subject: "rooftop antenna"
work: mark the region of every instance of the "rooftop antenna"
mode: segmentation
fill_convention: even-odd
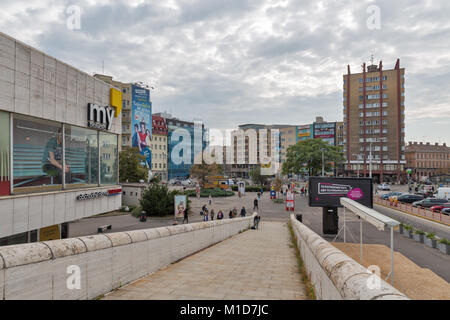
[[[374,57],[372,53],[371,55],[371,59],[370,57],[371,65],[374,65]]]

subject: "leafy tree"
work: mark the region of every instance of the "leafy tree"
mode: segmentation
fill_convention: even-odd
[[[277,197],[279,196],[279,192],[281,191],[283,186],[283,182],[281,178],[277,177],[273,182],[274,191],[276,191],[278,196]]]
[[[300,141],[296,144],[289,147],[286,156],[286,161],[283,165],[282,170],[283,176],[292,173],[297,174],[306,169],[310,176],[317,176],[321,174],[322,166],[322,150],[324,150],[324,167],[325,171],[329,171],[333,168],[330,162],[334,162],[335,168],[340,164],[344,163],[345,159],[341,147],[328,145],[329,144],[321,139],[310,139],[308,140]]]
[[[209,176],[213,176],[224,173],[223,172],[223,168],[219,165],[215,163],[211,164],[206,164],[203,160],[203,164],[194,164],[191,169],[190,174],[191,178],[196,178],[204,185],[207,181],[207,177]]]
[[[138,182],[141,180],[147,181],[148,173],[148,169],[141,164],[145,161],[145,157],[139,153],[138,148],[128,148],[120,152],[119,157],[119,163],[120,181],[123,182],[127,181],[130,182]]]
[[[267,181],[268,177],[269,176],[263,175],[261,173],[261,169],[262,168],[258,167],[251,170],[250,169],[249,175],[252,180],[255,184],[265,185]]]
[[[152,182],[149,186],[143,193],[141,198],[140,203],[142,210],[146,211],[147,216],[159,216],[174,215],[174,197],[178,194],[182,194],[182,192],[176,190],[170,191],[167,187],[156,182]],[[189,214],[190,211],[190,200],[187,201],[186,209]]]

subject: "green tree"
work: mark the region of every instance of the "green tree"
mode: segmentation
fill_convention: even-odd
[[[277,197],[279,197],[279,193],[282,189],[283,185],[283,182],[281,178],[277,177],[273,182],[274,191],[278,192],[277,193]]]
[[[310,139],[308,140],[300,141],[296,144],[289,147],[286,154],[286,160],[283,164],[282,169],[282,173],[285,175],[292,173],[297,174],[305,170],[309,173],[309,176],[317,176],[321,174],[322,168],[322,151],[323,149],[324,161],[324,167],[325,171],[330,171],[334,167],[329,163],[334,161],[334,166],[336,167],[344,162],[345,160],[341,147],[331,145],[321,139]]]
[[[119,176],[121,182],[138,182],[141,180],[147,181],[148,173],[148,169],[141,164],[145,161],[145,157],[139,153],[138,148],[128,148],[120,152],[119,157],[119,166],[120,178]]]
[[[221,166],[215,163],[211,164],[206,164],[203,160],[203,164],[194,164],[191,169],[190,172],[190,176],[193,178],[197,178],[202,185],[204,185],[207,181],[207,177],[210,176],[215,176],[223,173],[223,170]]]
[[[251,170],[250,169],[249,175],[252,180],[255,184],[259,184],[262,186],[266,184],[268,178],[269,177],[261,174],[261,169],[262,168],[258,167]]]

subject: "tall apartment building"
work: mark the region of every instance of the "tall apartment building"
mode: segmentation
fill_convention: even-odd
[[[152,118],[152,139],[151,143],[152,157],[152,172],[154,176],[159,176],[162,182],[166,182],[168,178],[168,130],[166,121],[163,117],[154,115]]]
[[[412,170],[411,177],[417,181],[427,180],[434,177],[442,175],[450,175],[450,148],[446,144],[440,145],[436,143],[433,145],[428,142],[426,143],[410,142],[406,147],[406,160],[407,162],[406,167]]]
[[[358,169],[364,176],[369,176],[371,163],[372,175],[375,181],[396,180],[405,179],[405,144],[404,140],[405,134],[405,69],[400,67],[400,60],[398,59],[394,69],[384,70],[381,60],[378,66],[373,64],[368,66],[364,63],[362,67],[362,72],[352,74],[349,65],[347,73],[343,75],[344,135],[344,153],[346,157],[346,175],[354,175]],[[372,159],[369,158],[371,148]]]

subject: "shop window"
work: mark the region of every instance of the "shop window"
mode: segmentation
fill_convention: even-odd
[[[62,133],[62,125],[58,123],[19,115],[14,115],[13,124],[13,180],[14,193],[33,192],[37,192],[49,190],[57,190],[62,188],[62,178],[64,170],[68,174],[68,168],[63,170],[62,156],[63,158],[62,145],[63,140]]]
[[[114,185],[118,184],[118,169],[117,156],[118,152],[117,145],[117,135],[101,132],[99,133],[100,145],[100,154],[108,154],[113,155],[108,157],[101,157],[100,167],[101,169],[100,181],[102,185]]]
[[[0,111],[0,195],[10,195],[10,122],[9,113]]]
[[[66,125],[65,130],[65,148],[66,164],[69,169],[69,173],[66,177],[66,188],[75,188],[97,186],[98,184],[98,136],[97,131],[74,126]]]

